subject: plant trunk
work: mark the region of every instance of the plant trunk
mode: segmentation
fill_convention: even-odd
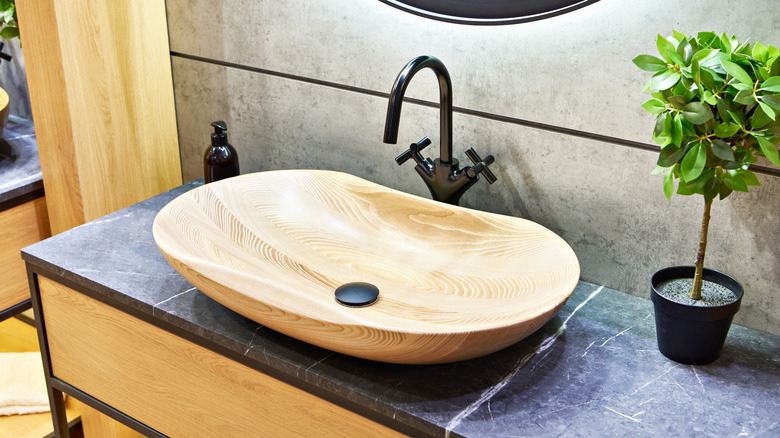
[[[707,243],[708,228],[710,220],[710,215],[712,200],[706,203],[702,220],[699,247],[695,265],[695,271],[692,288],[689,294],[690,298],[696,300],[701,299],[701,292],[703,281],[703,272],[705,255]]]

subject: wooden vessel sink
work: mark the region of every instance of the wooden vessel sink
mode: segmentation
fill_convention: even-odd
[[[168,262],[198,289],[221,304],[278,332],[337,352],[378,361],[409,364],[430,364],[465,360],[497,351],[525,338],[551,319],[567,300],[579,280],[580,265],[573,251],[558,235],[531,221],[458,207],[403,193],[342,172],[312,170],[286,170],[249,174],[205,185],[178,197],[161,210],[155,220],[153,230],[156,243]],[[333,292],[343,283],[366,282],[379,288],[378,300],[366,307],[347,307],[337,302]]]

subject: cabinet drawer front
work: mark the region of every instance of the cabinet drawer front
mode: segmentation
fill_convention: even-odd
[[[53,375],[164,434],[175,437],[212,436],[330,436],[353,437],[401,436],[397,432],[341,407],[231,360],[39,275],[39,282],[51,359]]]

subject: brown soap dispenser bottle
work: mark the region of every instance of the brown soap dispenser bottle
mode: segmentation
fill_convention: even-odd
[[[206,151],[204,155],[204,170],[205,182],[208,183],[239,175],[239,164],[237,152],[233,146],[228,143],[226,122],[222,121],[216,121],[211,124],[214,128],[214,132],[211,136],[211,145]]]

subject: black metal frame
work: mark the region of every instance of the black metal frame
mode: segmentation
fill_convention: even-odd
[[[379,0],[384,3],[419,16],[452,23],[476,25],[507,25],[539,20],[559,15],[576,10],[599,0],[482,0],[471,2],[460,0]]]
[[[97,293],[85,286],[73,282],[51,271],[26,263],[31,295],[32,308],[34,309],[54,429],[54,438],[70,438],[65,410],[63,394],[67,394],[132,429],[151,438],[166,438],[167,436],[60,379],[53,375],[48,346],[48,341],[38,280],[38,275],[42,275],[87,296],[202,347],[271,377],[406,435],[411,436],[420,436],[420,431],[409,426],[380,415],[364,406],[355,402],[342,398],[304,381],[298,380],[266,365],[254,362],[249,358],[216,343],[196,336],[180,328],[162,321],[154,319],[149,315]]]
[[[31,308],[32,304],[30,299],[28,299],[10,307],[2,310],[0,310],[0,322],[12,317]]]

